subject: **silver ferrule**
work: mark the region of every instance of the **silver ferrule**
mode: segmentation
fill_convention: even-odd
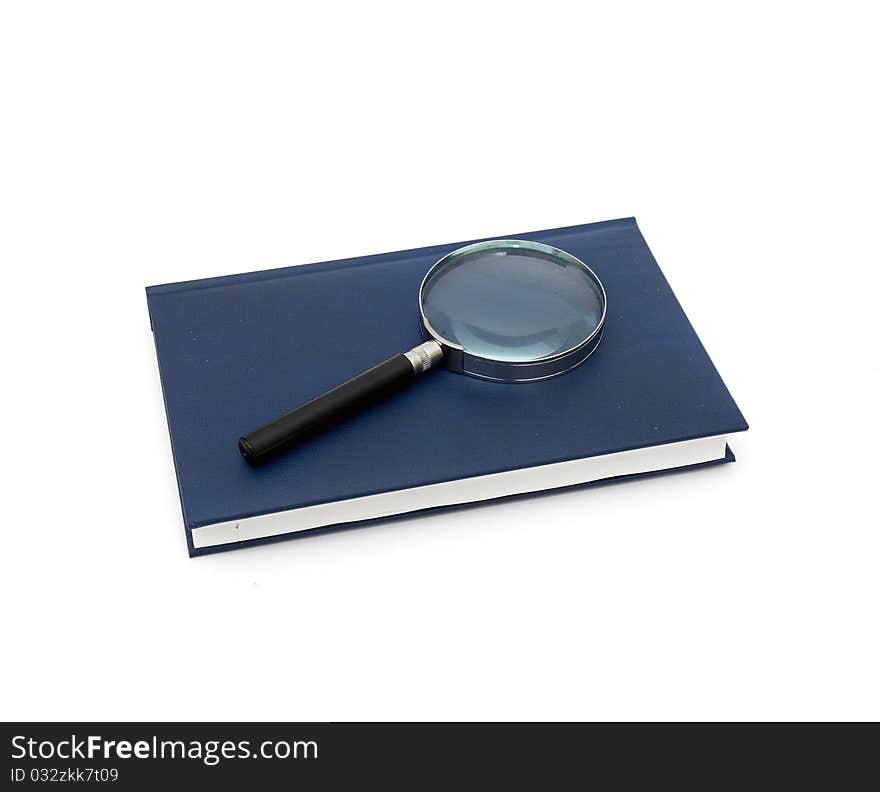
[[[426,372],[432,367],[440,364],[443,359],[443,350],[439,343],[433,340],[429,340],[404,353],[405,356],[411,364],[416,375]]]

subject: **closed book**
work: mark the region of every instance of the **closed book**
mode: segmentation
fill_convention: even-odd
[[[377,363],[421,341],[418,286],[432,264],[451,250],[477,240],[146,288],[189,551],[196,555],[400,515],[675,469],[733,461],[727,436],[749,428],[660,270],[633,218],[505,236],[551,244],[583,260],[603,280],[608,304],[603,342],[584,364],[558,377],[526,384],[493,383],[442,370],[423,375],[411,387],[261,467],[250,467],[237,452],[238,437]]]

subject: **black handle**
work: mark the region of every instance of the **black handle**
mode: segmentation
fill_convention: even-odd
[[[414,363],[404,354],[398,354],[358,375],[247,435],[239,439],[239,449],[243,457],[251,464],[259,464],[313,436],[343,421],[374,403],[406,387],[414,381],[416,374]]]

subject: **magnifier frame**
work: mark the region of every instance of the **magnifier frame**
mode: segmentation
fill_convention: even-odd
[[[534,382],[563,374],[584,362],[595,350],[602,338],[607,310],[607,298],[603,285],[592,269],[579,259],[559,248],[532,241],[509,239],[497,239],[472,244],[453,250],[435,263],[424,276],[419,289],[419,308],[421,316],[423,337],[436,341],[441,346],[446,367],[452,371],[485,380],[508,383]],[[475,355],[460,345],[449,340],[433,328],[424,311],[424,289],[429,280],[453,260],[476,253],[493,251],[507,252],[512,250],[539,253],[550,258],[554,258],[582,269],[592,281],[601,299],[602,312],[595,328],[590,335],[575,346],[552,355],[529,361],[506,361]]]

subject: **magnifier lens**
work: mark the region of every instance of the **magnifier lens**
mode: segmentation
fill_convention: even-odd
[[[599,284],[581,263],[561,251],[531,250],[520,242],[501,241],[474,245],[453,254],[426,279],[421,294],[423,316],[437,335],[478,357],[505,362],[529,362],[559,354],[578,346],[596,330],[603,315],[604,303]]]

